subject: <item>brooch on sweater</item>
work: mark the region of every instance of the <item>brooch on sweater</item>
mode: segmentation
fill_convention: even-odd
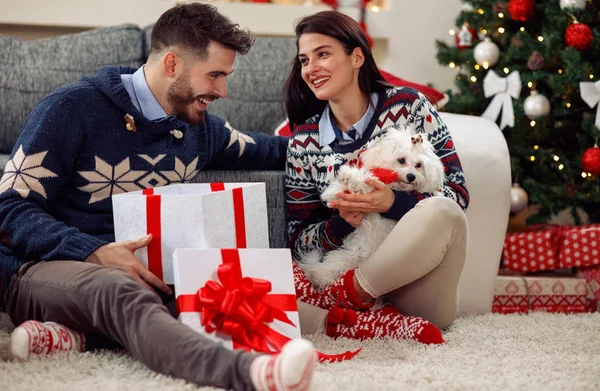
[[[125,126],[128,131],[132,132],[136,132],[137,129],[136,128],[133,116],[129,114],[125,114],[124,119],[126,124]]]

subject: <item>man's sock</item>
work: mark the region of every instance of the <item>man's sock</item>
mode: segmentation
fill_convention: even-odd
[[[82,332],[75,331],[55,322],[47,322],[43,323],[38,321],[31,320],[23,323],[12,332],[9,349],[9,356],[14,359],[27,360],[33,357],[47,355],[59,352],[80,352],[84,350],[85,338]]]
[[[292,340],[286,344],[280,353],[275,355],[262,355],[256,358],[252,363],[250,369],[251,380],[254,386],[257,391],[300,391],[309,390],[312,377],[317,361],[317,354],[311,343],[305,340]]]

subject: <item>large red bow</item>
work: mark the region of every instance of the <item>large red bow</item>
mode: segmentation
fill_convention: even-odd
[[[242,277],[239,255],[237,249],[221,249],[223,264],[219,265],[217,273],[220,282],[210,280],[194,295],[178,295],[177,300],[177,312],[201,312],[201,324],[208,333],[218,331],[231,336],[234,347],[268,353],[279,353],[290,338],[272,329],[267,325],[276,319],[282,322],[295,326],[284,311],[298,311],[295,294],[270,294],[272,284],[266,280],[256,278]],[[331,362],[347,360],[357,355],[360,350],[336,355],[329,355],[318,352],[319,360]]]

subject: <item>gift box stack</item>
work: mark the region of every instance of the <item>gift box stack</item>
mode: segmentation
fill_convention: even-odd
[[[152,233],[153,239],[147,248],[136,251],[136,255],[147,268],[168,284],[174,284],[179,320],[212,339],[222,341],[227,347],[266,352],[277,352],[289,339],[300,338],[299,320],[294,286],[291,254],[289,249],[269,249],[268,224],[265,187],[264,183],[212,183],[208,184],[179,184],[116,195],[112,197],[116,241],[135,239]]]
[[[502,262],[503,267],[497,279],[492,311],[500,313],[527,313],[531,311],[541,311],[571,313],[576,313],[596,311],[600,297],[600,225],[572,226],[537,225],[529,226],[522,232],[507,234],[504,243]]]
[[[300,325],[294,284],[291,253],[289,249],[269,249],[268,220],[265,183],[190,183],[179,184],[114,195],[112,199],[116,241],[134,240],[152,233],[153,238],[149,246],[136,251],[135,255],[149,270],[168,284],[174,285],[179,320],[209,338],[221,342],[229,348],[276,354],[291,339],[301,338]],[[320,361],[336,362],[351,359],[359,351],[330,355],[319,353]]]

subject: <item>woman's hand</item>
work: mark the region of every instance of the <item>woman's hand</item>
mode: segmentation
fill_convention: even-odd
[[[345,209],[341,209],[339,210],[340,218],[341,216],[344,220],[355,228],[357,228],[360,223],[361,223],[365,213],[353,211]]]
[[[395,194],[390,188],[378,180],[369,179],[365,182],[373,188],[373,192],[366,194],[354,194],[340,193],[336,194],[337,199],[330,202],[327,206],[340,210],[340,217],[342,214],[342,210],[349,212],[374,213],[387,213],[395,201]]]

